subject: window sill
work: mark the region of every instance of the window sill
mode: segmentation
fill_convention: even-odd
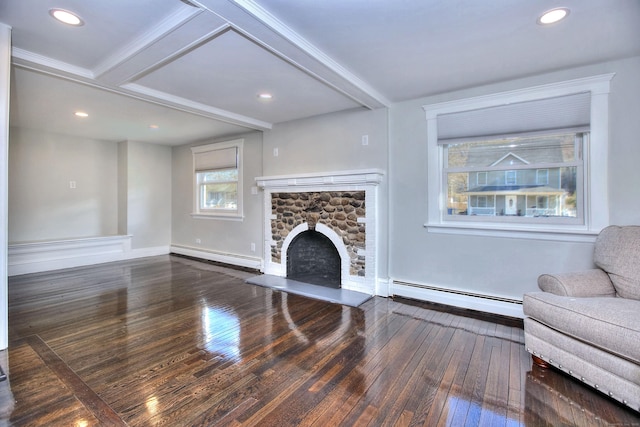
[[[517,226],[489,226],[482,224],[427,224],[423,225],[429,233],[475,236],[539,240],[571,242],[591,243],[595,242],[598,232],[580,229],[554,228],[537,228]]]
[[[235,221],[241,222],[245,219],[242,215],[234,214],[219,214],[213,213],[209,214],[201,213],[192,213],[190,214],[193,219],[213,219],[218,220]]]

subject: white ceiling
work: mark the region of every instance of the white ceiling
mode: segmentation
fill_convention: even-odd
[[[250,129],[265,130],[280,122],[354,108],[378,108],[428,95],[582,65],[640,55],[640,0],[489,0],[108,0],[0,0],[0,21],[12,27],[13,59],[11,125],[106,140],[136,140],[172,145],[236,134]],[[567,20],[544,28],[535,22],[541,12],[561,5],[571,8]],[[57,22],[48,15],[51,6],[69,10],[81,16],[86,25],[73,28]],[[266,90],[275,96],[271,101],[260,101],[256,95]],[[83,121],[72,115],[79,108],[90,113]]]

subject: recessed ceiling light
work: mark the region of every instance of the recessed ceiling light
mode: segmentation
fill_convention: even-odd
[[[85,118],[89,116],[88,113],[82,111],[78,111],[74,113],[75,116]]]
[[[258,93],[258,98],[264,100],[269,100],[273,98],[273,95],[269,93],[260,93],[259,95]]]
[[[49,11],[50,15],[59,21],[73,26],[80,26],[85,25],[83,21],[80,17],[73,13],[62,9],[50,9]]]
[[[538,18],[537,23],[542,25],[546,25],[555,23],[567,17],[569,13],[569,9],[562,7],[560,8],[555,8],[545,12]]]
[[[155,130],[159,129],[159,125],[154,124],[150,124],[152,125],[149,125],[149,129],[154,130]]]

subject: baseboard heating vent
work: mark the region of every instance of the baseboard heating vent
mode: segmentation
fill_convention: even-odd
[[[420,284],[413,283],[395,280],[393,280],[393,284],[413,288],[458,295],[467,297],[483,299],[505,303],[522,305],[522,300],[515,299],[492,295],[476,293],[465,291]]]

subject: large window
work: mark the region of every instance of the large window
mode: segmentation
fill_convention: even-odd
[[[428,191],[429,211],[426,226],[430,231],[481,234],[519,232],[522,237],[544,234],[549,238],[565,238],[586,233],[592,236],[608,224],[608,177],[607,170],[608,136],[608,101],[609,83],[613,75],[604,75],[487,96],[424,106],[428,122]]]
[[[234,219],[242,219],[242,152],[243,140],[236,140],[223,143],[192,147],[194,171],[194,216]]]

